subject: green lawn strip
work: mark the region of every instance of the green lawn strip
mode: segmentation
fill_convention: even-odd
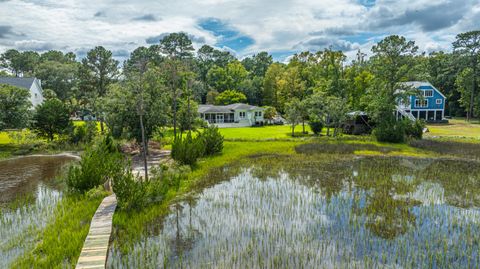
[[[55,210],[55,214],[42,232],[38,235],[37,242],[33,249],[27,252],[12,264],[12,268],[67,268],[74,267],[78,258],[85,239],[88,233],[91,219],[104,196],[90,197],[86,195],[68,195],[61,200]]]

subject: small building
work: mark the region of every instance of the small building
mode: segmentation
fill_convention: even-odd
[[[41,86],[41,82],[39,79],[32,77],[0,77],[0,84],[5,84],[29,90],[30,94],[30,100],[32,104],[33,108],[34,108],[44,102],[43,91]]]
[[[214,105],[199,105],[198,110],[200,117],[204,120],[208,122],[208,124],[213,124],[219,127],[242,127],[262,125],[264,124],[264,117],[263,108],[246,104],[238,103],[234,104],[222,106]]]
[[[405,85],[410,86],[418,90],[421,96],[415,95],[408,96],[407,102],[399,101],[397,107],[397,118],[406,117],[412,119],[422,119],[428,122],[444,122],[446,97],[436,88],[428,82],[405,82]]]

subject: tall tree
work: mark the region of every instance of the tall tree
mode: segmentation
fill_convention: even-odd
[[[275,107],[278,111],[279,107],[279,102],[278,98],[279,88],[279,81],[281,78],[284,71],[284,66],[279,63],[274,63],[270,65],[265,74],[263,81],[263,91],[262,96],[263,104]]]
[[[32,105],[29,98],[31,93],[28,90],[8,85],[0,84],[0,130],[7,128],[22,128],[27,126],[28,121],[30,118],[30,108]]]
[[[470,98],[469,107],[467,113],[467,120],[470,120],[474,115],[474,105],[475,97],[477,94],[477,89],[478,85],[477,81],[479,57],[480,57],[480,30],[476,31],[473,31],[462,33],[457,36],[455,41],[453,42],[454,52],[463,57],[467,60],[472,71],[472,88]]]
[[[375,85],[370,87],[369,92],[369,107],[370,113],[376,120],[380,121],[385,120],[392,123],[391,118],[396,105],[399,98],[405,98],[412,90],[406,88],[399,91],[400,88],[404,88],[400,82],[407,80],[406,76],[414,64],[413,57],[416,53],[418,49],[414,41],[407,41],[404,37],[393,35],[387,37],[371,48],[374,54],[372,58],[372,66],[375,77]]]
[[[101,46],[98,46],[88,52],[87,57],[82,60],[82,64],[79,70],[80,88],[82,92],[86,95],[96,114],[101,124],[101,131],[104,132],[104,115],[100,104],[98,104],[98,100],[106,95],[108,87],[117,80],[118,72],[118,62],[112,56],[112,52]]]
[[[164,37],[160,42],[158,49],[160,54],[166,57],[162,64],[165,82],[166,82],[170,91],[172,117],[172,121],[174,129],[174,135],[176,138],[177,132],[177,120],[178,100],[181,96],[182,92],[181,85],[182,80],[181,75],[186,72],[191,68],[191,57],[192,59],[194,49],[191,41],[187,34],[181,32],[179,33],[172,33]]]

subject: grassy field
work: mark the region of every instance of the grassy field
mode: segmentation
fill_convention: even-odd
[[[480,123],[477,121],[468,122],[463,119],[451,119],[448,124],[431,124],[427,126],[429,131],[426,135],[427,138],[441,137],[458,138],[471,138],[480,139]]]
[[[219,129],[226,140],[252,140],[281,139],[292,138],[290,125],[279,125],[277,126],[249,127],[235,128],[225,128]],[[296,136],[303,136],[301,126],[297,126],[295,129]],[[311,136],[312,134],[310,128],[306,124],[305,129]]]

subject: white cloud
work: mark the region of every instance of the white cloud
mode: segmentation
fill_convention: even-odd
[[[216,18],[227,23],[245,35],[253,38],[254,44],[241,51],[236,51],[239,56],[250,54],[263,50],[271,52],[292,51],[303,49],[321,49],[323,45],[349,49],[346,55],[352,55],[358,48],[369,49],[372,43],[372,38],[349,39],[349,33],[365,33],[379,37],[390,34],[400,34],[415,40],[422,50],[450,49],[451,42],[457,33],[478,27],[477,21],[480,17],[480,4],[473,0],[419,0],[414,2],[406,0],[377,0],[375,5],[371,7],[362,6],[361,1],[351,0],[251,0],[161,1],[93,0],[37,1],[36,0],[0,1],[0,26],[16,34],[0,36],[0,49],[16,48],[21,49],[43,49],[52,48],[75,51],[81,51],[98,45],[102,45],[122,55],[138,46],[146,45],[146,39],[163,33],[184,31],[211,45],[215,45],[219,38],[198,26],[198,20],[205,18]],[[448,17],[438,18],[439,14],[447,14]],[[195,44],[198,49],[200,42]]]

